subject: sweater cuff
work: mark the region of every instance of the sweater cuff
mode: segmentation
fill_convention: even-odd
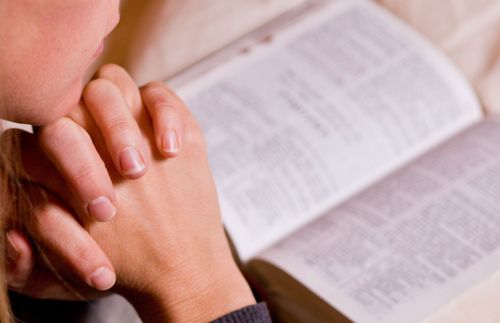
[[[272,322],[266,303],[261,303],[246,307],[228,314],[212,322],[213,323],[270,323]]]

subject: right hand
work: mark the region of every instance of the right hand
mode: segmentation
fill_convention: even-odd
[[[118,174],[129,179],[136,179],[144,175],[149,162],[143,136],[133,113],[148,108],[155,132],[155,140],[158,152],[165,158],[174,158],[181,150],[184,130],[182,118],[175,109],[153,109],[148,106],[144,107],[140,91],[133,80],[123,68],[110,64],[99,69],[95,77],[85,88],[80,106],[73,112],[73,116],[83,115],[89,120],[94,120],[106,145],[106,149]],[[33,177],[44,178],[46,187],[60,194],[71,208],[73,215],[79,219],[91,219],[104,222],[111,220],[116,212],[116,196],[108,170],[85,129],[68,116],[38,130],[36,138],[40,146],[25,152],[27,170]],[[108,258],[83,228],[70,228],[60,225],[54,228],[46,227],[34,239],[45,245],[51,245],[65,263],[85,281],[98,290],[105,290],[111,287],[114,282],[114,270]],[[74,295],[67,293],[49,273],[34,266],[39,252],[34,252],[29,241],[21,230],[23,218],[16,214],[12,214],[7,235],[7,244],[8,258],[7,275],[9,287],[32,297],[39,298],[74,299]],[[91,277],[97,269],[103,267],[109,270],[108,278],[93,282]],[[75,256],[83,252],[91,256],[83,262]],[[10,132],[15,137],[17,132],[11,131],[1,137],[6,141]],[[40,149],[49,159],[40,157]],[[58,171],[49,171],[53,164]]]
[[[208,321],[255,302],[248,285],[234,262],[224,233],[214,184],[207,160],[203,136],[194,119],[182,102],[162,84],[156,83],[142,89],[142,96],[150,107],[175,109],[182,117],[186,128],[182,153],[175,159],[163,160],[154,147],[154,135],[149,117],[142,110],[134,111],[138,124],[149,144],[146,148],[147,156],[151,161],[148,172],[141,178],[135,181],[122,181],[117,170],[110,171],[117,195],[118,216],[109,223],[97,223],[83,220],[82,224],[95,239],[111,260],[117,273],[118,280],[116,290],[128,298],[137,308],[144,320]],[[86,128],[108,168],[112,170],[113,158],[107,153],[105,142],[95,124],[90,123],[84,111],[79,115],[74,116],[73,120]],[[49,204],[42,202],[39,214],[50,214],[67,226],[80,226],[78,222],[68,214],[63,203],[52,197]],[[27,230],[37,236],[43,228],[37,225],[37,221],[32,221]],[[62,268],[62,272],[70,281],[77,283],[72,275]],[[55,185],[46,182],[47,178],[34,178],[44,186]]]

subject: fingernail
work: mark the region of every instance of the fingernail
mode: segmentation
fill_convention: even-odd
[[[164,152],[168,154],[177,154],[179,151],[179,146],[178,137],[176,131],[173,129],[167,129],[162,138],[162,140],[161,147]]]
[[[88,204],[88,211],[96,220],[104,222],[111,220],[116,214],[117,210],[116,208],[110,200],[110,199],[104,196],[102,196],[95,199]]]
[[[106,267],[99,267],[90,277],[90,285],[97,289],[98,290],[104,291],[109,289],[115,284],[116,278],[115,274],[108,268]]]
[[[8,241],[6,248],[7,260],[12,263],[16,263],[19,259],[20,255],[19,249],[16,245],[13,238],[12,239],[12,234],[9,232],[6,233],[7,243]]]
[[[129,147],[122,152],[120,156],[120,167],[121,165],[123,175],[128,176],[133,176],[141,174],[146,168],[145,164],[139,153],[135,148]]]

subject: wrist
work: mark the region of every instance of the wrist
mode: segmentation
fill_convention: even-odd
[[[193,271],[185,270],[178,274],[168,273],[158,279],[146,289],[139,293],[136,292],[128,298],[137,310],[144,322],[209,322],[231,312],[256,303],[254,297],[248,284],[234,262],[223,264],[217,264],[213,270],[198,270]]]

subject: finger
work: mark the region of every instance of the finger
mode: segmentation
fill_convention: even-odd
[[[19,140],[19,148],[21,152],[21,163],[25,172],[29,179],[50,191],[53,192],[63,200],[75,207],[79,207],[79,203],[77,203],[72,193],[68,190],[63,178],[52,163],[43,152],[40,147],[35,136],[36,135],[18,130],[8,130],[14,132],[15,132]]]
[[[74,197],[67,188],[62,177],[54,166],[41,150],[34,135],[19,129],[10,129],[1,134],[0,143],[2,149],[9,148],[9,156],[11,156],[13,165],[17,169],[12,173],[20,180],[25,180],[37,182],[37,184],[54,193],[75,207],[79,207],[79,203],[75,203]],[[17,217],[14,219],[9,219],[12,221],[21,220]]]
[[[9,287],[18,289],[25,287],[28,283],[32,273],[34,264],[33,254],[30,243],[27,237],[19,231],[11,228],[6,234],[6,244],[7,266],[6,274]]]
[[[115,216],[116,212],[115,204],[116,198],[112,182],[104,163],[101,158],[88,134],[78,125],[68,118],[63,118],[48,126],[41,128],[37,135],[41,148],[63,177],[67,186],[58,182],[51,185],[62,185],[61,187],[69,187],[80,203],[78,209],[84,214],[88,214],[98,221],[109,221]],[[30,157],[43,159],[27,138],[26,145],[30,145],[24,149],[37,156]],[[35,171],[40,172],[46,169],[35,167]]]
[[[83,101],[80,101],[77,107],[70,112],[67,117],[74,121],[78,125],[86,131],[90,136],[95,147],[100,154],[102,159],[106,165],[112,165],[114,161],[108,151],[101,131],[92,116],[89,110]],[[113,177],[116,173],[120,175],[118,168],[112,167],[107,170]]]
[[[140,93],[138,88],[135,82],[128,73],[125,69],[115,64],[107,64],[98,69],[96,74],[96,78],[104,79],[108,80],[114,84],[120,91],[125,99],[133,115],[137,119],[136,115],[142,107],[142,101]]]
[[[105,79],[97,79],[90,82],[86,87],[83,94],[84,101],[102,134],[106,143],[106,145],[116,167],[124,177],[133,179],[138,178],[144,175],[146,170],[147,161],[141,132],[137,123],[130,111],[127,103],[119,89],[111,82]]]
[[[160,82],[154,82],[147,85],[141,89],[142,98],[151,116],[155,133],[155,138],[157,146],[160,151],[166,157],[176,157],[180,152],[184,135],[184,125],[182,116],[184,104],[168,89],[166,85]]]
[[[9,289],[30,297],[38,299],[78,300],[83,300],[83,296],[75,290],[59,276],[54,274],[40,263],[36,261],[31,244],[27,236],[17,229],[11,229],[6,234],[6,251],[7,259],[6,276]]]
[[[9,290],[14,291],[26,296],[37,299],[48,299],[66,301],[82,301],[87,299],[66,284],[62,282],[50,271],[44,268],[35,268],[32,275],[23,287],[9,286]]]
[[[56,199],[49,195],[43,196],[37,191],[31,189],[27,189],[34,198],[34,205],[32,221],[27,221],[26,226],[30,235],[36,242],[46,252],[44,260],[58,259],[58,262],[53,261],[47,264],[49,268],[61,269],[61,262],[66,265],[67,272],[75,275],[80,279],[84,281],[90,286],[98,290],[107,290],[113,286],[116,280],[115,274],[111,263],[99,246],[86,230],[79,224],[69,211],[62,206]]]

